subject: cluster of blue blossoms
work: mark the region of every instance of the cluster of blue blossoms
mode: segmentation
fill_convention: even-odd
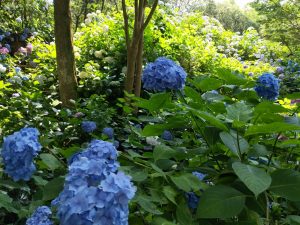
[[[280,84],[279,86],[279,81],[273,74],[269,73],[265,73],[259,77],[256,85],[255,90],[259,96],[263,98],[268,100],[275,101],[279,95],[279,90]]]
[[[97,127],[97,126],[95,122],[91,121],[84,121],[81,123],[81,127],[83,131],[87,133],[91,133],[98,128]]]
[[[188,206],[192,209],[197,209],[200,199],[194,192],[188,192],[187,194],[186,192],[186,197],[188,202]],[[191,173],[195,176],[200,180],[202,181],[205,177],[206,175],[195,171],[195,172]]]
[[[106,135],[109,139],[114,139],[114,129],[110,127],[106,127],[102,130],[102,134]]]
[[[161,138],[167,141],[172,141],[174,138],[171,132],[167,130],[166,130],[162,133]]]
[[[143,72],[142,83],[143,81],[143,86],[146,90],[150,90],[160,92],[167,90],[180,90],[184,87],[187,74],[182,67],[178,65],[173,61],[164,57],[156,58],[156,61],[147,65]]]
[[[26,224],[27,225],[53,225],[53,222],[48,218],[50,217],[52,213],[50,209],[46,206],[41,206],[39,207],[38,207],[31,217],[27,219]]]
[[[6,137],[3,144],[1,153],[5,167],[4,172],[8,174],[15,181],[23,180],[28,181],[36,170],[33,160],[38,154],[41,149],[41,146],[38,140],[39,131],[35,128],[24,128],[19,131],[13,134]]]
[[[60,195],[51,203],[58,208],[57,214],[61,225],[93,225],[91,224],[104,225],[113,224],[124,225],[128,225],[128,201],[134,197],[136,189],[131,182],[129,177],[123,173],[118,171],[119,163],[116,161],[117,157],[117,152],[115,148],[111,143],[99,140],[93,140],[87,148],[87,149],[80,153],[75,155],[69,162],[69,172],[66,178],[64,188]]]

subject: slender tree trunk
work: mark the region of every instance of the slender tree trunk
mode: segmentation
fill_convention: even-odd
[[[70,0],[54,0],[54,11],[55,29],[56,55],[57,63],[57,70],[59,82],[59,89],[60,97],[63,106],[68,107],[72,107],[71,99],[75,100],[77,97],[77,85],[74,55],[72,36],[71,21],[70,4]]]
[[[124,28],[126,40],[127,52],[127,72],[125,80],[124,90],[129,93],[134,92],[138,96],[140,95],[141,83],[142,64],[143,52],[143,37],[144,31],[151,19],[158,4],[158,0],[154,0],[153,4],[152,4],[150,12],[145,21],[145,8],[147,4],[147,0],[135,0],[135,6],[134,4],[135,12],[135,16],[133,32],[132,37],[129,37],[129,29],[128,16],[126,8],[126,1],[122,0],[122,6],[124,21]]]
[[[141,89],[141,81],[142,75],[143,57],[144,39],[144,35],[142,35],[141,39],[138,46],[138,51],[136,59],[136,74],[135,79],[134,90],[135,96],[140,97]]]

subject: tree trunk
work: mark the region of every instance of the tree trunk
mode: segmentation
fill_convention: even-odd
[[[136,74],[135,79],[134,90],[135,96],[140,97],[141,89],[141,81],[142,75],[143,57],[144,40],[144,36],[143,33],[140,41],[138,45],[138,52],[136,58]]]
[[[71,99],[75,100],[77,97],[77,85],[75,64],[74,55],[72,35],[71,22],[70,4],[70,0],[54,0],[54,9],[55,31],[56,52],[57,66],[57,70],[59,82],[59,86],[60,100],[62,101],[62,105],[66,107],[72,107]]]
[[[144,45],[143,44],[143,37],[144,31],[152,17],[157,6],[159,0],[155,0],[152,4],[151,9],[149,15],[145,18],[145,8],[147,4],[147,0],[135,0],[135,6],[134,4],[135,12],[135,18],[134,23],[133,34],[131,38],[129,35],[129,29],[128,16],[126,8],[126,1],[122,0],[122,6],[124,21],[124,28],[126,40],[127,52],[127,72],[125,80],[125,85],[124,90],[129,93],[132,93],[134,90],[135,95],[140,96],[141,82],[142,65],[143,49]]]

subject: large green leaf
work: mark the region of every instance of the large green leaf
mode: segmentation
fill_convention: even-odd
[[[239,214],[243,209],[245,204],[245,200],[246,196],[233,188],[227,186],[220,185],[209,188],[205,191],[201,197],[197,211],[197,218],[218,218],[223,219],[230,218]]]
[[[288,131],[293,131],[300,130],[300,126],[289,124],[282,122],[275,122],[273,123],[260,125],[256,125],[249,127],[245,134],[246,136],[258,134],[263,134],[278,133]]]
[[[197,177],[190,173],[185,173],[187,174],[182,174],[178,176],[171,176],[171,179],[178,188],[183,190],[186,192],[188,192],[192,190],[197,191],[201,188],[201,181]]]
[[[181,128],[185,126],[186,126],[186,121],[182,120],[178,120],[174,119],[173,121],[169,121],[168,123],[162,124],[146,125],[143,130],[142,133],[142,135],[147,136],[158,136],[162,134],[164,130],[169,130],[175,128]]]
[[[140,99],[137,104],[138,106],[139,107],[147,109],[151,112],[157,111],[158,110],[162,108],[168,103],[170,102],[171,98],[171,93],[167,92],[163,92],[161,93],[153,94],[149,100],[144,99]]]
[[[200,76],[198,77],[192,81],[193,84],[199,89],[200,89],[204,92],[217,89],[218,88],[222,86],[223,82],[220,80],[215,78],[209,77],[205,77],[203,78]]]
[[[52,155],[47,153],[43,153],[39,155],[42,161],[50,170],[54,170],[58,168],[63,167],[62,163]]]
[[[206,112],[205,112],[190,108],[190,111],[205,122],[222,130],[227,131],[228,129],[223,123],[214,116]]]
[[[263,101],[256,106],[254,110],[254,114],[259,114],[266,113],[270,114],[271,113],[279,113],[286,112],[289,110],[278,104],[275,104],[269,101]]]
[[[176,209],[176,213],[177,221],[178,221],[180,225],[188,225],[186,224],[192,225],[193,223],[193,217],[190,210],[189,210],[188,206],[185,202],[181,202],[177,207]]]
[[[287,216],[286,220],[287,224],[292,225],[300,225],[300,216],[294,215],[291,215]]]
[[[271,191],[291,201],[300,201],[300,173],[296,171],[289,169],[281,169],[276,171],[271,174],[272,180],[272,182],[270,188]]]
[[[163,188],[163,192],[166,197],[172,202],[176,205],[177,205],[176,201],[175,197],[176,198],[177,194],[176,190],[173,187],[169,186],[164,186]]]
[[[233,72],[228,69],[221,69],[221,68],[216,70],[218,77],[224,81],[225,81],[226,84],[235,85],[242,85],[247,83],[247,80],[241,75],[233,74]]]
[[[174,149],[165,145],[156,145],[153,151],[153,157],[155,161],[162,159],[166,159],[175,158],[182,156],[184,153],[184,152],[177,150]]]
[[[243,137],[239,136],[239,138],[237,138],[237,134],[236,132],[231,130],[230,133],[226,132],[222,132],[220,133],[220,137],[223,142],[235,155],[239,156],[239,152],[242,154],[247,152],[249,148],[249,144],[248,143]],[[240,141],[237,141],[238,140]]]
[[[151,223],[151,225],[177,225],[173,223],[169,221],[168,221],[165,219],[161,217],[155,217]]]
[[[59,193],[63,190],[64,178],[65,177],[57,177],[50,181],[44,186],[43,191],[43,200],[46,201],[51,200],[57,197]]]
[[[162,213],[153,202],[150,196],[147,196],[143,194],[137,194],[134,200],[146,211],[152,214],[157,215],[161,215]]]
[[[236,104],[230,105],[226,107],[227,113],[227,118],[233,121],[240,121],[245,122],[249,121],[252,117],[252,115],[253,111],[251,107],[247,105],[243,102],[237,102]]]
[[[256,197],[261,193],[269,188],[270,185],[272,180],[270,176],[262,169],[252,166],[244,164],[239,162],[232,163],[232,167],[234,171],[241,181],[254,193]]]
[[[0,194],[0,208],[5,208],[8,212],[12,212],[17,213],[17,210],[14,208],[13,203],[13,199],[6,194],[2,193],[1,191]]]

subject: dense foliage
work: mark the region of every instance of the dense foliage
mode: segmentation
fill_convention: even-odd
[[[55,45],[52,41],[52,26],[45,28],[43,24],[52,24],[38,7],[33,4],[25,8],[32,11],[31,15],[41,21],[40,26],[32,20],[26,20],[17,10],[11,26],[7,19],[0,32],[0,136],[1,143],[0,176],[0,224],[14,225],[29,224],[85,224],[175,225],[218,224],[298,224],[300,220],[300,166],[299,116],[300,94],[300,68],[298,55],[290,55],[289,46],[262,38],[257,30],[250,27],[239,33],[227,29],[216,19],[198,11],[187,14],[174,12],[168,4],[160,4],[144,34],[143,92],[140,98],[122,92],[122,88],[126,71],[126,46],[121,12],[102,10],[97,2],[82,1],[91,13],[79,14],[84,5],[74,5],[73,13],[79,12],[77,31],[74,35],[74,46],[78,84],[79,99],[72,101],[73,108],[63,108],[59,99],[57,79]],[[23,9],[6,1],[0,2],[18,10]],[[129,8],[129,16],[133,18],[133,8]],[[46,1],[34,1],[41,4]]]

